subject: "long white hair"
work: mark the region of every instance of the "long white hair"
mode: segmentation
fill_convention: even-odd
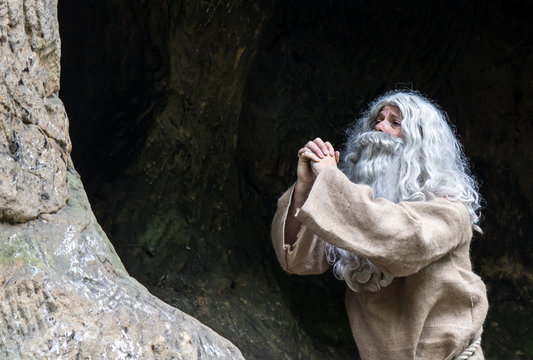
[[[345,155],[340,166],[342,171],[354,182],[358,182],[362,172],[368,177],[375,196],[383,197],[395,202],[404,201],[425,201],[437,198],[444,198],[462,202],[469,211],[471,223],[474,230],[481,232],[479,225],[481,208],[478,182],[470,173],[468,161],[444,111],[437,105],[417,92],[391,91],[376,99],[365,113],[347,132],[348,137],[344,151]],[[328,261],[334,265],[334,273],[337,278],[345,280],[351,289],[358,292],[362,286],[371,291],[378,291],[381,287],[389,285],[393,278],[374,266],[368,259],[328,244],[326,250]],[[403,138],[396,140],[386,134],[373,135],[377,117],[382,108],[387,105],[399,107],[402,115]],[[362,153],[361,146],[366,146],[365,141],[375,142],[385,150],[377,155],[382,157],[378,164],[384,165],[383,160],[387,160],[392,167],[380,166],[381,173],[375,173],[375,161],[372,169],[365,160],[365,165],[361,166]],[[393,159],[394,151],[397,156]]]

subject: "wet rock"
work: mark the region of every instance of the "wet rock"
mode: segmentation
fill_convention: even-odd
[[[145,287],[128,275],[111,244],[94,217],[79,176],[70,159],[71,146],[65,109],[59,97],[59,37],[56,0],[0,0],[0,359],[56,359],[60,358],[95,359],[243,359],[241,352],[231,343],[195,319],[152,296]]]
[[[4,223],[0,224],[0,324],[0,358],[15,359],[99,358],[166,359],[242,359],[241,353],[234,345],[193,318],[155,298],[141,285],[127,274],[113,248],[92,214],[79,176],[69,171],[70,197],[68,204],[54,214],[46,214],[24,224],[11,225]]]

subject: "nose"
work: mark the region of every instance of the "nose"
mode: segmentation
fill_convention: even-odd
[[[387,126],[387,121],[383,121],[385,120],[378,122],[375,126],[375,131],[383,132],[388,133],[389,131],[388,127]]]

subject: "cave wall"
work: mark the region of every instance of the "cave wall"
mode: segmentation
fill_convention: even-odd
[[[488,285],[491,308],[484,335],[486,358],[533,359],[531,316],[532,310],[532,214],[533,202],[531,152],[532,123],[528,116],[532,111],[532,31],[523,2],[461,2],[435,1],[422,7],[414,1],[398,2],[324,1],[205,1],[95,1],[76,4],[60,0],[59,11],[63,50],[61,96],[69,113],[74,163],[81,174],[95,212],[129,272],[163,300],[195,316],[238,345],[246,358],[324,358],[352,358],[356,352],[343,311],[343,286],[331,277],[290,277],[280,271],[270,246],[269,227],[277,197],[295,180],[296,150],[309,139],[320,135],[340,147],[344,130],[371,99],[385,91],[400,87],[415,88],[438,102],[450,115],[481,184],[486,204],[482,235],[476,235],[472,247],[473,265]]]
[[[212,358],[243,359],[242,353],[230,342],[200,322],[157,298],[129,274],[94,216],[79,175],[75,170],[70,156],[71,146],[68,117],[59,96],[60,78],[60,39],[56,0],[39,1],[27,0],[0,0],[0,359],[30,359],[201,359]]]

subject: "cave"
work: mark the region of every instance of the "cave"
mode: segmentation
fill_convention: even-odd
[[[533,126],[528,116],[533,112],[533,33],[523,1],[449,1],[417,2],[325,0],[283,2],[278,0],[227,1],[96,0],[81,2],[59,0],[58,9],[61,38],[61,97],[69,117],[73,162],[82,179],[94,212],[129,273],[165,302],[187,312],[231,341],[250,359],[352,359],[358,355],[344,311],[344,286],[329,273],[322,276],[292,277],[281,271],[270,242],[270,226],[278,197],[295,179],[297,150],[308,140],[319,136],[341,147],[345,130],[374,97],[394,88],[416,89],[441,105],[454,125],[481,185],[485,205],[482,233],[475,236],[471,252],[474,268],[488,285],[490,308],[484,331],[484,349],[487,359],[533,359],[533,270],[530,263],[533,256],[533,169],[531,161]]]

